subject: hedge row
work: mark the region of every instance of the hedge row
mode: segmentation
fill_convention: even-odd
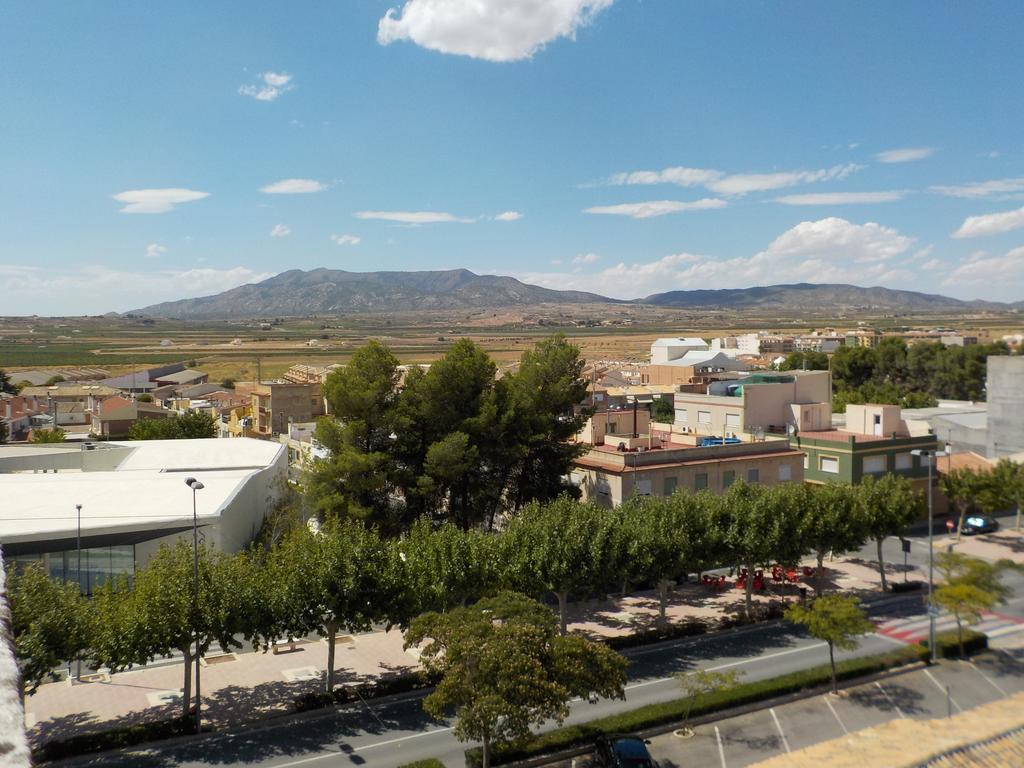
[[[172,719],[136,724],[102,732],[85,734],[47,743],[33,751],[33,758],[36,763],[62,759],[90,753],[133,746],[144,742],[165,739],[195,733],[194,720],[191,716],[187,718],[180,717]]]
[[[576,725],[564,727],[533,736],[523,743],[496,745],[492,750],[492,764],[508,763],[593,742],[599,735],[635,732],[681,720],[690,701],[682,699],[649,705],[627,712]],[[769,679],[741,684],[734,689],[705,695],[692,706],[691,718],[831,683],[831,668],[827,665],[816,667]],[[927,658],[927,651],[919,644],[883,654],[840,662],[837,666],[837,678],[843,681],[915,662]],[[472,748],[465,752],[466,768],[481,768],[481,748]]]
[[[445,768],[444,763],[438,759],[434,758],[412,762],[401,765],[397,768]]]
[[[959,657],[960,653],[959,645],[956,631],[951,631],[936,634],[936,655],[940,658],[950,658]],[[964,648],[964,654],[969,656],[986,649],[988,645],[988,639],[986,635],[966,627],[963,632]],[[926,650],[923,657],[927,658],[928,641],[926,640],[921,643],[922,648]]]

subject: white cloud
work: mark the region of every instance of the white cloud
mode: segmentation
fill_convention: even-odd
[[[315,180],[309,179],[294,178],[280,180],[260,188],[260,192],[268,194],[298,194],[315,193],[327,189],[327,185]]]
[[[148,258],[157,258],[164,254],[169,250],[165,247],[157,243],[151,243],[146,246],[145,255]]]
[[[583,213],[609,215],[620,215],[640,219],[693,210],[705,210],[722,208],[727,206],[726,201],[712,198],[706,198],[700,200],[688,202],[664,200],[591,207],[584,209]]]
[[[561,259],[556,258],[551,260],[551,264],[554,265],[560,265],[563,263]]]
[[[257,84],[242,85],[239,89],[239,93],[257,100],[267,102],[276,100],[282,94],[293,89],[292,76],[285,73],[277,73],[268,71],[259,76]]]
[[[906,194],[902,191],[880,191],[878,192],[860,192],[816,193],[790,195],[773,198],[774,202],[796,206],[821,205],[865,204],[891,202],[901,200]]]
[[[998,195],[1011,195],[1024,192],[1024,177],[1012,178],[946,186],[941,185],[929,186],[929,191],[938,194],[952,197],[967,198],[980,198]]]
[[[285,237],[291,234],[291,229],[287,225],[278,223],[274,226],[269,235],[276,238]]]
[[[523,218],[523,214],[517,211],[506,211],[496,215],[495,218],[497,221],[510,222],[519,220]]]
[[[829,168],[810,171],[803,170],[752,174],[737,174],[729,175],[708,184],[709,189],[720,194],[733,195],[742,195],[751,192],[773,190],[801,184],[843,179],[863,167],[854,163],[833,166]]]
[[[960,239],[1004,233],[1024,227],[1024,207],[1014,210],[997,213],[972,216],[966,218],[962,225],[951,236]]]
[[[763,250],[750,256],[721,259],[686,252],[669,255],[654,261],[628,264],[624,262],[593,273],[546,272],[517,274],[525,281],[553,288],[585,290],[618,298],[635,298],[669,290],[705,288],[727,288],[797,282],[845,282],[863,285],[902,283],[916,288],[913,275],[898,258],[914,247],[915,239],[876,223],[856,224],[836,217],[817,221],[803,222],[780,235]]]
[[[577,264],[588,264],[597,262],[600,258],[596,253],[587,253],[585,254],[579,254],[572,259],[572,263]]]
[[[1015,291],[1018,298],[1024,289],[1024,247],[1017,247],[1001,256],[990,256],[984,251],[975,252],[963,263],[958,266],[947,275],[942,284],[950,286],[973,285],[983,286],[987,288],[997,284],[1003,290]]]
[[[173,210],[176,205],[202,199],[208,197],[210,193],[181,188],[158,188],[152,189],[129,190],[112,195],[113,199],[126,204],[119,212],[135,214],[139,213],[152,214],[163,213]]]
[[[875,157],[879,162],[889,164],[911,162],[925,159],[933,155],[936,149],[928,147],[921,147],[917,148],[900,148],[883,151],[876,154]]]
[[[356,218],[367,220],[381,220],[413,225],[435,223],[472,223],[475,219],[458,217],[446,212],[422,211],[360,211],[353,214]]]
[[[613,185],[643,185],[672,184],[685,187],[703,186],[713,192],[726,195],[742,195],[750,192],[772,190],[808,183],[843,179],[863,167],[853,162],[815,170],[803,170],[761,173],[727,174],[719,170],[687,167],[672,167],[659,170],[643,170],[613,174],[607,182]]]
[[[338,245],[345,246],[352,246],[360,244],[361,240],[360,237],[347,234],[342,235],[334,234],[330,234],[330,240]]]
[[[506,62],[530,58],[548,43],[563,36],[574,40],[576,30],[587,23],[602,10],[610,6],[614,0],[461,0],[406,0],[400,8],[392,8],[379,20],[377,38],[381,45],[407,40],[430,50],[499,62]]]
[[[112,311],[125,311],[160,302],[215,294],[248,283],[258,282],[272,276],[272,272],[260,272],[241,266],[227,269],[199,268],[180,270],[127,271],[94,264],[57,270],[20,264],[0,264],[0,291],[5,297],[5,311],[11,315],[26,314],[100,314]]]

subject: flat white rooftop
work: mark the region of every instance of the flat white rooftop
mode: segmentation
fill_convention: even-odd
[[[280,443],[249,438],[212,438],[208,439],[133,441],[112,441],[108,445],[132,448],[133,452],[118,465],[117,471],[136,470],[178,471],[254,468],[261,468],[272,464],[284,448]]]

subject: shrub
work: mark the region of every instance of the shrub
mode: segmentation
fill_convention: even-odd
[[[399,766],[398,768],[444,768],[444,763],[440,760],[436,758],[432,758],[408,763]]]
[[[686,698],[649,705],[633,710],[577,725],[567,726],[534,736],[522,743],[496,745],[491,752],[494,764],[521,760],[591,742],[603,734],[634,732],[679,720],[690,703]],[[828,664],[770,679],[740,684],[735,688],[706,695],[691,709],[691,716],[695,717],[831,683],[831,672]],[[889,653],[844,661],[837,664],[837,678],[844,681],[922,660],[922,646],[908,646]],[[465,756],[467,768],[480,768],[480,748],[466,750]]]
[[[915,581],[899,582],[897,581],[890,584],[890,589],[892,593],[900,593],[919,590],[926,584],[920,581]]]
[[[63,740],[50,741],[33,751],[34,762],[46,762],[95,752],[132,746],[140,743],[194,733],[194,719],[190,716],[186,718],[179,717],[173,719],[136,724],[98,733],[77,735]]]
[[[956,630],[948,632],[938,633],[936,637],[936,656],[940,658],[958,658],[960,653]],[[986,635],[971,629],[965,628],[963,632],[964,648],[964,655],[969,656],[988,648],[988,639]],[[921,642],[924,657],[927,657],[928,642],[925,640]]]

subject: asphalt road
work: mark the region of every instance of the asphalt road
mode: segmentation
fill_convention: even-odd
[[[464,766],[463,752],[468,746],[455,740],[449,723],[437,723],[424,714],[418,697],[355,706],[292,718],[277,723],[151,747],[75,759],[75,766],[110,766],[116,768],[207,768],[211,766],[246,766],[250,768],[291,768],[295,766],[334,768],[365,765],[374,768],[393,768],[405,763],[437,756],[453,768]],[[679,689],[673,673],[696,669],[737,669],[746,682],[775,676],[828,662],[826,646],[786,624],[749,627],[732,633],[700,637],[633,651],[625,700],[603,700],[595,704],[574,702],[567,724],[581,722],[678,697]],[[900,618],[919,619],[924,613],[922,593],[910,593],[871,607],[872,618],[880,621]],[[836,654],[839,659],[880,653],[902,645],[899,641],[877,634],[865,637],[856,651]],[[898,540],[886,541],[885,556],[895,563],[903,563]],[[1024,597],[1019,597],[1003,608],[1005,614],[1024,618]],[[912,548],[910,564],[926,563],[927,549],[920,540]],[[1024,595],[1024,575],[1010,574],[1006,580],[1018,595]],[[874,560],[873,544],[863,550],[864,560]]]

